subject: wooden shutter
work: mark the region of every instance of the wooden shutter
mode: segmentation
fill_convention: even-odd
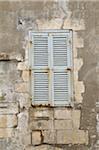
[[[34,35],[33,38],[33,50],[34,58],[33,59],[34,63],[33,63],[35,67],[38,66],[38,67],[43,66],[48,66],[48,35],[46,34],[42,34],[40,35]]]
[[[69,40],[70,42],[70,36],[69,34],[65,34],[57,33],[58,34],[54,34],[53,37],[53,64],[54,66],[58,66],[58,68],[63,67],[64,65],[65,69],[67,66],[69,69],[71,62],[71,50]]]
[[[70,73],[68,72],[54,72],[54,104],[57,105],[64,105],[68,104],[69,101],[70,103]]]
[[[70,39],[71,37],[69,33],[65,34],[67,33],[62,34],[60,33],[56,33],[55,35],[55,33],[51,36],[53,36],[53,79],[54,77],[53,82],[53,93],[54,105],[59,106],[57,105],[62,106],[70,103],[71,99],[71,71],[67,69],[69,68],[70,70],[71,66],[71,50]]]
[[[32,40],[33,40],[32,59],[32,87],[33,103],[36,104],[49,104],[49,103],[56,106],[62,106],[70,104],[71,98],[71,92],[72,94],[71,87],[71,62],[72,58],[71,56],[72,52],[71,45],[70,40],[71,42],[71,33],[68,29],[68,32],[65,33],[65,31],[61,33],[61,30],[60,32],[58,31],[40,32],[42,33],[37,32],[33,33]]]
[[[47,104],[49,99],[49,92],[48,77],[48,73],[46,72],[34,72],[34,103],[37,104]]]
[[[33,60],[32,65],[33,78],[32,81],[33,79],[32,85],[33,89],[32,87],[33,95],[32,93],[33,97],[33,103],[39,105],[44,104],[48,104],[49,100],[49,81],[48,83],[49,74],[47,70],[48,66],[48,34],[46,33],[34,33],[33,36],[33,50],[32,54],[33,59],[31,60]]]

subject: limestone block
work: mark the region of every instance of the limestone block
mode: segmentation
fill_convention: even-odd
[[[17,68],[19,70],[27,70],[28,68],[25,62],[19,62]]]
[[[75,144],[84,144],[88,145],[88,132],[86,130],[86,132],[82,130],[77,130],[79,131],[74,130],[72,134],[72,143]]]
[[[23,132],[27,131],[25,130],[28,129],[28,118],[29,120],[28,116],[28,112],[26,111],[24,111],[18,114],[18,127],[16,127],[20,130],[19,131]]]
[[[82,103],[83,99],[82,95],[80,93],[76,93],[75,95],[76,103]]]
[[[84,46],[84,42],[83,38],[79,37],[77,32],[75,30],[73,33],[73,44],[74,42],[73,46],[76,48],[83,48]],[[74,50],[74,52],[75,52],[75,51]]]
[[[47,145],[41,145],[37,146],[29,146],[25,149],[28,150],[57,150],[53,147],[55,146]]]
[[[75,129],[79,129],[80,125],[80,117],[81,113],[80,110],[74,110],[72,111],[72,115],[73,127]]]
[[[28,150],[63,150],[63,148],[59,148],[54,145],[50,146],[52,145],[41,145],[37,146],[29,146],[25,149]]]
[[[61,144],[68,144],[72,143],[72,130],[57,130],[57,134],[56,138],[57,136],[56,143]]]
[[[21,110],[23,108],[29,109],[29,108],[31,105],[31,101],[29,95],[30,94],[25,93],[22,93],[18,94],[18,99]]]
[[[40,131],[32,131],[32,144],[35,145],[41,144],[42,140],[41,133]]]
[[[64,150],[64,148],[62,148],[54,147],[56,148],[52,150]]]
[[[29,81],[29,71],[25,70],[22,72],[22,75],[23,81]]]
[[[0,128],[7,128],[16,127],[17,125],[17,116],[15,115],[0,115]]]
[[[37,108],[35,109],[31,107],[29,112],[30,114],[30,120],[37,119],[41,119],[39,118],[45,119],[43,118],[48,119],[46,118],[50,119],[53,118],[53,110],[52,109],[42,108]]]
[[[56,130],[46,130],[42,131],[42,133],[44,140],[43,142],[46,143],[51,144],[55,144],[56,142]]]
[[[49,20],[43,20],[45,19],[40,20],[36,20],[37,26],[38,24],[38,29],[45,29],[43,30],[48,29],[60,29],[62,25],[63,20],[59,18],[54,19],[56,18]]]
[[[32,120],[34,121],[30,122],[30,129],[35,130],[48,129],[53,129],[53,121],[51,120]]]
[[[28,83],[22,82],[24,83],[19,83],[15,84],[15,91],[20,93],[24,93],[29,91],[28,87]]]
[[[88,132],[87,131],[79,130],[58,130],[57,133],[57,144],[71,144],[69,143],[74,144],[86,144],[87,146],[88,142]]]
[[[77,102],[81,103],[83,98],[82,97],[81,93],[84,93],[85,89],[84,85],[82,81],[75,81],[74,86],[75,92],[75,96],[76,102]]]
[[[17,114],[19,112],[18,103],[14,103],[13,101],[13,103],[9,102],[11,103],[5,102],[7,103],[3,102],[1,103],[0,104],[0,115],[3,114]]]
[[[29,133],[24,133],[23,137],[22,135],[23,139],[24,145],[30,145],[31,143],[31,134]]]
[[[55,109],[54,112],[55,119],[71,119],[71,110],[65,109]]]
[[[74,71],[79,71],[83,64],[83,61],[80,57],[79,59],[75,58],[74,61]]]
[[[53,121],[55,122],[54,126],[55,124],[55,129],[72,129],[73,128],[72,123],[72,121],[70,120],[57,120]]]
[[[13,129],[11,128],[0,128],[0,138],[7,138],[12,136]]]

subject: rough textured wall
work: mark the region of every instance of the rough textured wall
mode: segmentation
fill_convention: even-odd
[[[99,138],[98,131],[98,122],[96,126],[96,115],[98,120],[98,102],[96,106],[96,102],[98,101],[98,91],[99,79],[98,75],[99,69],[98,56],[99,58],[98,41],[99,23],[98,19],[99,15],[99,2],[83,2],[75,1],[71,2],[61,1],[55,1],[48,2],[44,1],[36,2],[33,1],[23,2],[22,1],[18,2],[4,1],[6,2],[0,2],[0,146],[1,150],[70,150],[86,150],[91,149],[93,150],[98,149]],[[29,30],[39,30],[41,29],[73,29],[73,34],[74,70],[74,98],[73,107],[69,108],[33,107],[31,104],[30,88],[28,84],[30,80],[31,72],[28,65],[28,50],[31,45],[29,40],[28,33]]]

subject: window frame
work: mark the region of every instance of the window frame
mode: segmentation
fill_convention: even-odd
[[[33,56],[33,35],[40,35],[44,33],[45,35],[45,33],[48,34],[52,34],[50,33],[54,34],[55,32],[55,34],[59,33],[57,34],[61,33],[61,35],[69,34],[70,47],[71,51],[70,58],[69,56],[70,61],[67,62],[70,62],[70,66],[69,67],[65,67],[64,65],[65,70],[70,73],[70,87],[69,85],[70,89],[68,89],[72,92],[70,92],[71,96],[69,97],[71,97],[69,101],[68,99],[68,102],[63,105],[61,105],[61,99],[60,102],[59,106],[72,106],[73,98],[73,33],[72,29],[64,30],[60,30],[60,29],[58,30],[48,30],[32,31],[34,30],[29,31],[29,37],[31,45],[29,48],[29,67],[31,70],[31,79],[30,83],[31,87],[30,90],[31,88],[32,104],[32,105],[36,106],[35,105],[54,106],[54,107],[57,105],[54,105],[53,98],[53,93],[55,93],[50,91],[50,90],[53,90],[53,85],[49,85],[51,86],[51,89],[50,88],[49,86],[49,92],[50,93],[52,93],[52,95],[48,94],[50,95],[51,99],[49,102],[50,103],[44,104],[46,103],[42,104],[44,103],[39,104],[35,104],[35,101],[32,99],[34,99],[33,97],[34,93],[33,86],[34,88],[33,84],[34,86],[33,75],[33,70],[35,70],[35,66],[33,69],[33,62],[31,56]],[[53,81],[53,77],[51,76],[53,76],[51,73],[50,78],[52,84],[54,83]],[[51,72],[51,65],[50,68],[49,65],[49,57],[48,60],[48,67],[46,68],[45,66],[45,72],[46,70],[49,66],[50,70]],[[53,52],[51,51],[50,54],[51,55],[53,55]],[[48,53],[49,53],[49,47],[48,49]],[[56,68],[57,70],[58,65]],[[51,50],[52,50],[51,48],[50,51]],[[50,58],[51,60],[51,57]],[[44,69],[43,70],[44,72]]]

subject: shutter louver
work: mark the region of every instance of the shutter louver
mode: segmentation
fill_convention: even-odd
[[[55,105],[59,105],[59,104],[63,105],[67,103],[68,103],[68,102],[70,99],[70,94],[69,87],[70,85],[69,80],[70,82],[69,78],[70,78],[69,75],[71,75],[67,72],[54,72],[54,101]]]
[[[53,93],[54,91],[54,105],[58,106],[59,105],[64,105],[69,104],[71,98],[70,95],[70,71],[66,70],[66,69],[70,67],[71,61],[71,52],[69,40],[70,40],[69,38],[69,34],[65,34],[57,33],[53,35],[53,62],[54,78],[53,83],[54,89]]]
[[[67,56],[68,58],[67,45],[67,37],[65,36],[60,37],[62,36],[55,36],[54,34],[53,39],[53,58],[54,56],[53,60],[54,58],[53,65],[56,66],[68,66],[68,59]]]
[[[68,41],[71,41],[71,31],[68,30],[67,32],[63,31],[62,32],[60,31],[33,32],[32,41],[33,41],[32,52],[32,56],[31,62],[33,79],[32,80],[32,87],[33,103],[39,105],[45,105],[49,104],[57,106],[64,106],[70,104],[72,92],[71,91],[71,65],[72,63],[71,58],[72,53],[71,48],[71,43]]]
[[[34,102],[38,104],[47,103],[48,103],[48,99],[49,95],[48,96],[49,91],[48,86],[48,73],[44,72],[34,72]]]
[[[33,38],[34,40],[33,44],[34,42],[34,66],[48,66],[48,37],[46,36],[35,35]]]

